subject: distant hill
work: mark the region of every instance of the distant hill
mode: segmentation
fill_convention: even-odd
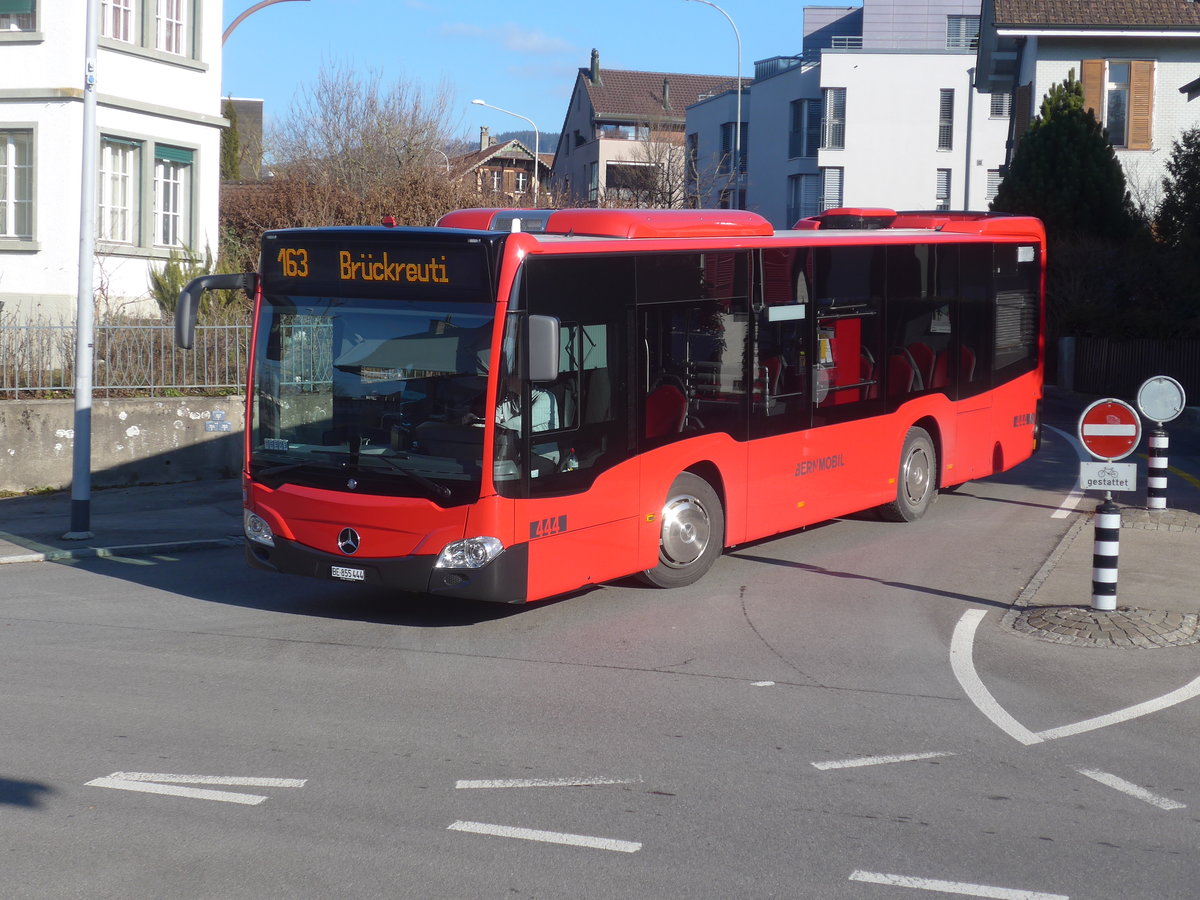
[[[492,140],[496,143],[503,143],[514,139],[520,141],[532,150],[534,146],[534,132],[529,129],[517,131],[510,131],[492,135]],[[543,155],[552,154],[555,150],[559,137],[558,133],[540,132],[539,150]],[[447,152],[453,156],[479,149],[477,136],[475,141],[463,141],[455,143],[452,147],[447,147]]]

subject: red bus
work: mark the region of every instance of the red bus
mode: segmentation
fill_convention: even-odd
[[[1011,468],[1037,448],[1043,369],[1044,230],[1037,219],[981,213],[833,210],[780,232],[755,213],[729,210],[471,210],[448,213],[434,229],[379,227],[276,230],[263,235],[260,273],[198,278],[180,296],[176,340],[190,347],[199,295],[204,289],[243,287],[254,297],[253,349],[247,391],[244,482],[246,559],[264,569],[447,596],[509,602],[533,601],[634,574],[662,588],[691,584],[726,548],[871,507],[898,521],[919,519],[942,489]]]

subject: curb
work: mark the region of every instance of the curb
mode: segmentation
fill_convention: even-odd
[[[0,565],[9,564],[41,562],[54,562],[101,558],[111,558],[145,556],[166,553],[225,548],[241,544],[242,538],[239,536],[215,539],[201,539],[142,544],[122,545],[107,547],[91,547],[75,549],[55,549],[0,557]]]

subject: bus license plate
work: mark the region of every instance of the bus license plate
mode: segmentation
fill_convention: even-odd
[[[331,566],[331,575],[333,578],[350,581],[365,581],[365,570],[360,568],[356,568],[336,566]]]

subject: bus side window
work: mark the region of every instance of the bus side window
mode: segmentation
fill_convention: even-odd
[[[757,308],[751,361],[753,397],[751,419],[754,438],[808,428],[811,420],[811,402],[809,391],[811,349],[808,344],[811,327],[808,277],[808,251],[803,249],[767,249],[762,252],[760,303]]]
[[[898,363],[883,352],[881,315],[884,292],[885,259],[883,247],[843,246],[813,250],[813,288],[816,310],[816,334],[812,369],[813,375],[814,425],[844,421],[878,413],[882,388],[901,374]]]
[[[953,248],[946,254],[943,247],[924,244],[889,247],[887,254],[887,341],[889,364],[892,374],[888,382],[889,404],[895,406],[912,394],[934,390],[947,391],[951,389],[951,367],[953,343],[950,297],[938,297],[938,267],[943,258],[948,264],[954,260]]]
[[[958,313],[958,399],[977,395],[991,388],[991,350],[993,343],[994,324],[992,313],[992,246],[987,244],[964,244],[959,247],[960,271]]]

